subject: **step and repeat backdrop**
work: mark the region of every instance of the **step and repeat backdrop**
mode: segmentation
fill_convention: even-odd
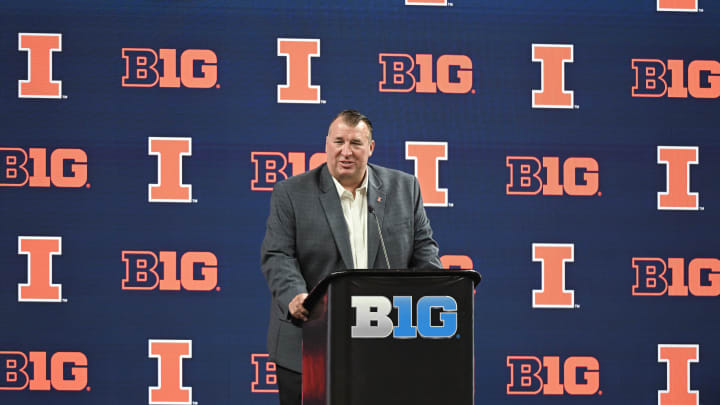
[[[258,264],[273,184],[323,164],[326,129],[337,112],[355,108],[373,120],[376,148],[370,162],[416,174],[445,268],[475,268],[484,276],[475,296],[475,395],[477,404],[717,404],[720,400],[717,372],[720,361],[720,251],[717,233],[720,208],[720,103],[719,3],[709,0],[544,0],[148,1],[7,1],[0,4],[0,317],[0,402],[4,404],[276,404],[276,366],[268,360],[265,344],[270,295]]]

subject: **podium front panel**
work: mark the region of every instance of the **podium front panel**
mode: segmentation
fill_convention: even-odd
[[[330,303],[329,346],[328,403],[354,405],[411,403],[416,404],[472,404],[474,395],[473,283],[471,279],[458,276],[413,276],[389,275],[368,277],[349,277],[337,280],[329,288],[328,295]]]

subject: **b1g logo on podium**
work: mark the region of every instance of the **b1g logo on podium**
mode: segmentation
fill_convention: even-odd
[[[48,353],[44,351],[32,351],[27,354],[19,351],[0,351],[0,390],[16,390],[47,391],[53,390],[60,391],[79,391],[87,389],[88,371],[88,361],[86,355],[80,352],[57,352],[49,356],[50,360],[48,363]]]
[[[392,301],[385,296],[351,296],[351,306],[356,310],[356,324],[351,327],[351,338],[385,338],[391,335],[396,339],[413,339],[419,337],[437,339],[450,338],[454,336],[457,331],[457,302],[451,296],[425,296],[418,299],[416,304],[417,314],[417,325],[412,325],[413,315],[413,296],[394,296]],[[433,325],[432,317],[433,309],[439,309],[439,325]],[[393,321],[389,316],[393,307],[397,309],[397,325],[393,325]]]

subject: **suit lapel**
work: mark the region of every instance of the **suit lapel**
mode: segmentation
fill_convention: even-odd
[[[336,245],[342,259],[347,269],[352,269],[354,266],[349,239],[349,233],[338,195],[330,174],[326,166],[321,170],[320,183],[322,193],[319,198],[328,222]]]
[[[379,252],[380,242],[380,237],[378,233],[378,222],[382,229],[386,200],[386,194],[383,188],[383,184],[376,171],[368,165],[368,171],[370,174],[368,190],[368,208],[372,207],[376,216],[368,212],[367,225],[367,230],[368,240],[367,244],[368,252],[368,267],[371,268],[375,267],[376,259]]]

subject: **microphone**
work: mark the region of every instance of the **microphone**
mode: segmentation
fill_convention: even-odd
[[[381,229],[378,218],[373,207],[369,206],[368,208],[370,213],[374,216],[378,231],[383,252],[387,267],[387,269],[391,269],[391,268],[388,256]]]

